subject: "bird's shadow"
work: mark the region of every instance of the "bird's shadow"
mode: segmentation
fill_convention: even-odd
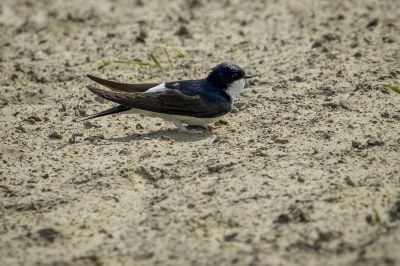
[[[211,137],[213,134],[210,132],[197,133],[187,132],[182,132],[175,130],[167,129],[169,130],[162,130],[152,131],[147,133],[141,134],[135,134],[127,136],[111,138],[105,139],[112,142],[128,142],[144,140],[155,139],[173,140],[181,142],[194,142],[202,140]]]

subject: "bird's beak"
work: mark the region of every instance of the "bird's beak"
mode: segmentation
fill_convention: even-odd
[[[245,75],[244,78],[247,79],[259,76],[260,75]]]

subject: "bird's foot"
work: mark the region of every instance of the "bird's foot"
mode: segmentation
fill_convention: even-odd
[[[190,129],[202,129],[207,131],[212,132],[213,128],[214,129],[216,128],[212,125],[189,125],[185,128]]]
[[[176,127],[177,127],[179,132],[184,132],[198,134],[204,133],[200,130],[192,129],[189,128],[191,127],[186,127],[181,123],[183,122],[176,120],[171,121],[173,122]]]
[[[200,125],[202,126],[196,125],[188,125],[185,127],[182,123],[182,122],[177,120],[173,120],[174,125],[177,127],[179,132],[187,132],[191,133],[200,134],[204,133],[204,130],[211,132],[215,127],[211,125]]]

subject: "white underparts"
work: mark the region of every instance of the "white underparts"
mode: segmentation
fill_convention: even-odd
[[[166,114],[148,111],[140,109],[135,108],[131,108],[131,109],[122,113],[129,114],[140,114],[151,117],[158,117],[168,121],[172,122],[176,125],[180,131],[183,127],[182,123],[189,125],[198,126],[205,126],[213,123],[217,121],[222,117],[204,118],[200,118],[185,116]],[[238,97],[243,90],[245,85],[245,79],[241,79],[236,81],[229,85],[226,91],[232,99],[232,105],[234,100]],[[145,93],[153,93],[160,92],[168,90],[164,83],[159,85],[158,85],[147,90]]]
[[[229,96],[230,96],[232,100],[232,105],[234,101],[240,94],[244,89],[245,85],[245,81],[244,79],[240,79],[236,81],[229,85],[226,91]]]

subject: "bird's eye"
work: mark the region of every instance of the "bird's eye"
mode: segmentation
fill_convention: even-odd
[[[234,78],[238,78],[239,75],[236,73],[235,73],[231,76]]]

